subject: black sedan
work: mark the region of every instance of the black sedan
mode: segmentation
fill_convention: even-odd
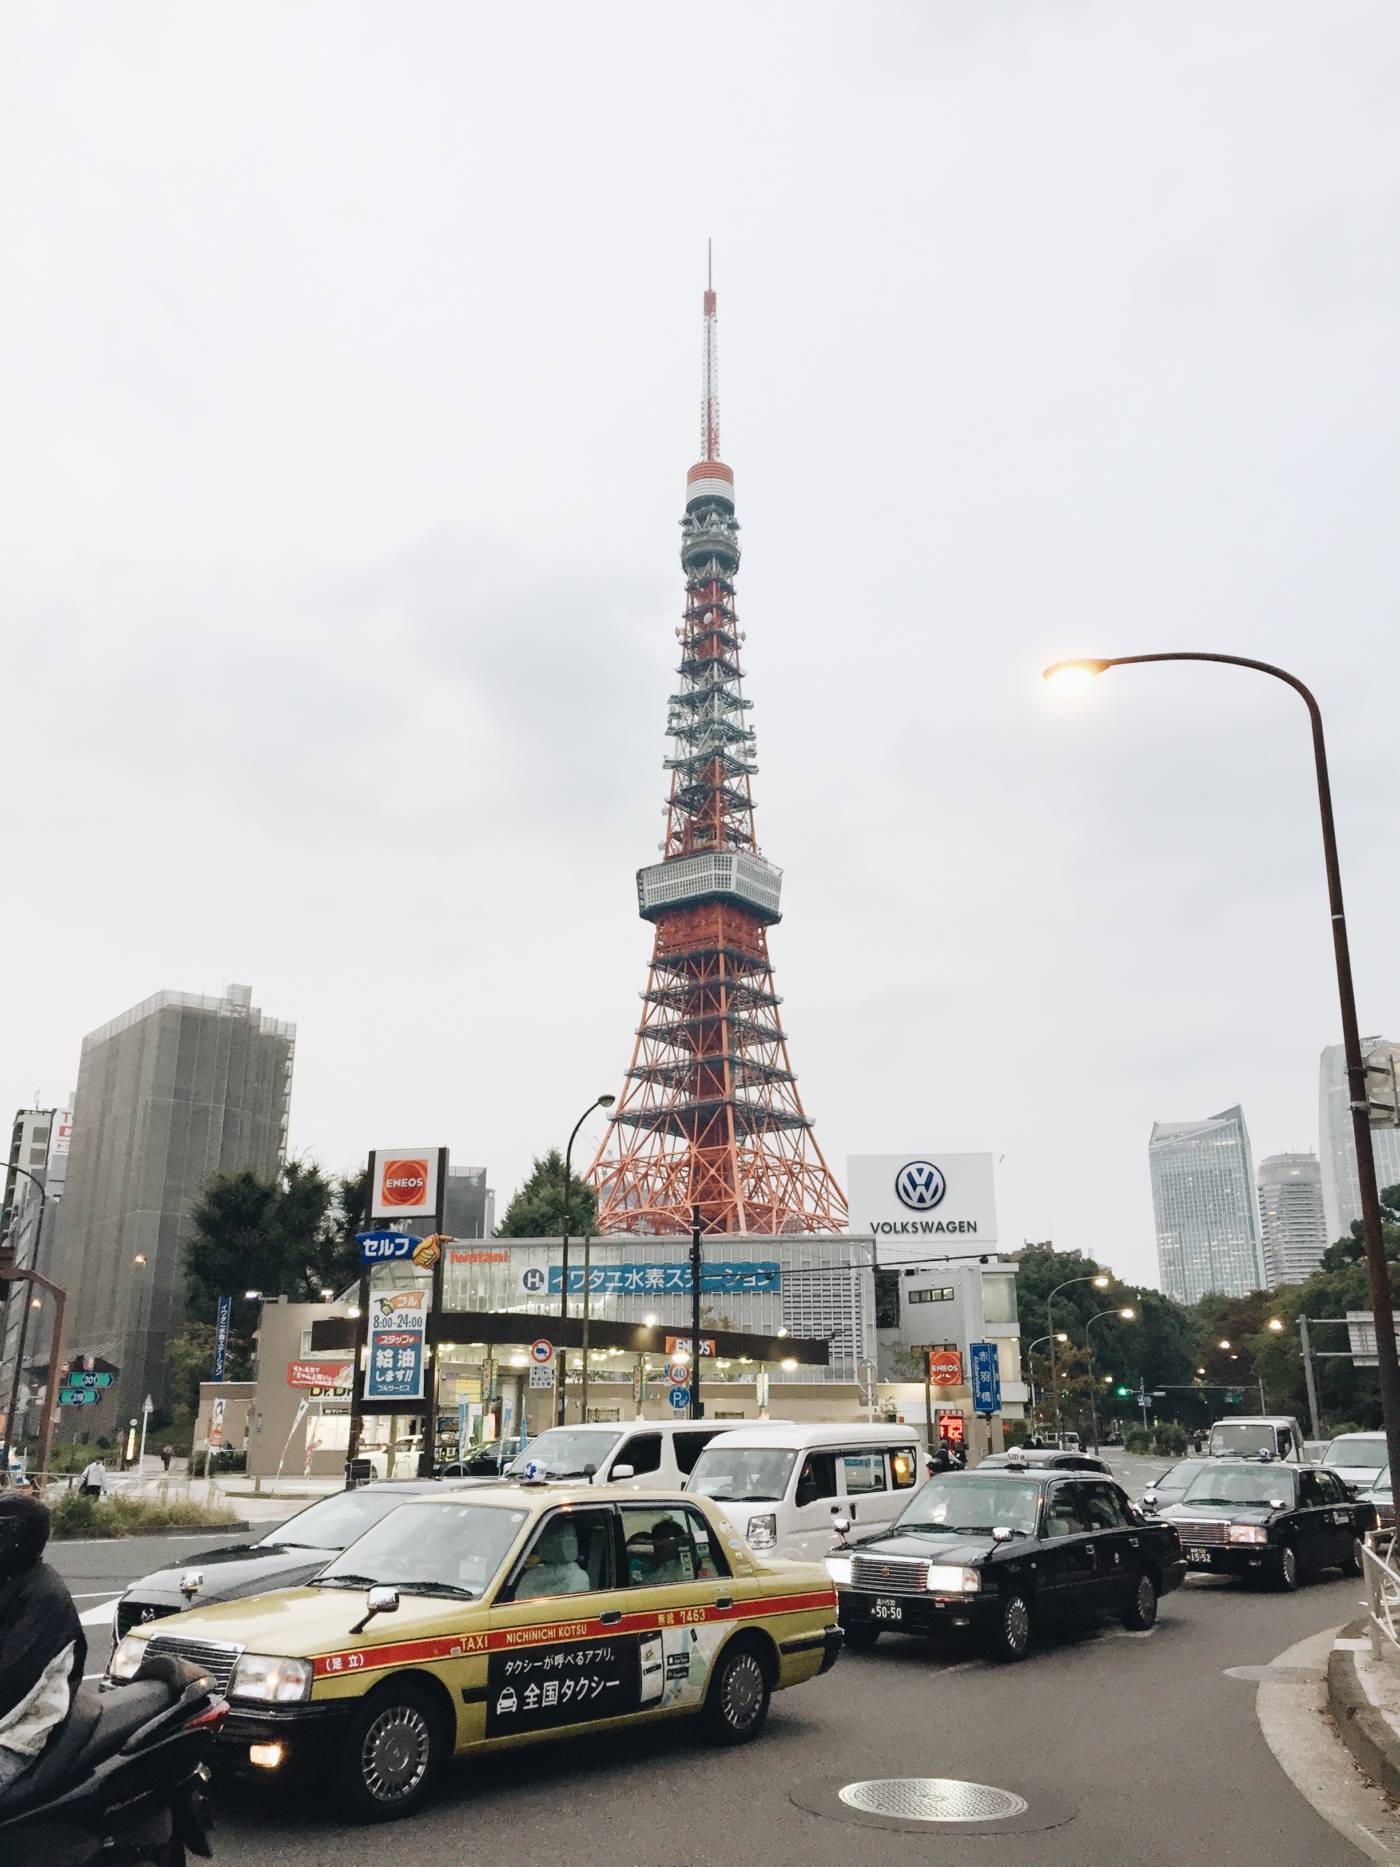
[[[1068,1450],[1040,1450],[1032,1448],[1015,1448],[1007,1452],[988,1455],[980,1460],[976,1469],[983,1472],[996,1469],[1029,1469],[1092,1472],[1112,1477],[1112,1469],[1106,1461],[1095,1454]]]
[[[382,1482],[331,1495],[312,1504],[257,1542],[222,1547],[194,1556],[177,1566],[153,1572],[132,1583],[115,1607],[115,1638],[119,1639],[136,1626],[205,1604],[301,1586],[366,1530],[410,1496],[439,1488],[436,1480]]]
[[[1352,1498],[1342,1480],[1328,1470],[1272,1461],[1216,1459],[1200,1469],[1178,1501],[1162,1510],[1162,1517],[1179,1531],[1190,1572],[1231,1574],[1267,1580],[1284,1589],[1294,1590],[1306,1576],[1333,1567],[1353,1576],[1362,1570],[1359,1539],[1378,1524],[1373,1504]]]
[[[893,1525],[877,1534],[844,1542],[827,1556],[827,1570],[836,1586],[847,1646],[868,1651],[884,1631],[928,1634],[967,1628],[981,1635],[997,1658],[1014,1661],[1026,1655],[1038,1627],[1112,1612],[1133,1630],[1148,1630],[1155,1622],[1159,1596],[1178,1587],[1186,1567],[1175,1528],[1142,1515],[1112,1478],[1031,1468],[1019,1472],[1003,1468],[933,1477],[915,1493]]]

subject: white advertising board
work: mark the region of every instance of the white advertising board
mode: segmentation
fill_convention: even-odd
[[[874,1234],[880,1262],[890,1263],[927,1254],[930,1247],[957,1255],[972,1255],[996,1249],[996,1221],[992,1153],[947,1153],[934,1149],[914,1149],[904,1153],[848,1157],[847,1180],[851,1231]]]

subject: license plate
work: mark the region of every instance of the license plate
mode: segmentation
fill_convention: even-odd
[[[871,1612],[874,1619],[890,1622],[902,1622],[902,1606],[899,1601],[889,1598],[877,1598],[873,1604]]]
[[[1188,1563],[1201,1566],[1209,1566],[1211,1562],[1211,1552],[1204,1548],[1191,1548],[1186,1551]]]

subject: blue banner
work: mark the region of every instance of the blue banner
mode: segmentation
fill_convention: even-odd
[[[1001,1390],[996,1343],[978,1342],[969,1345],[970,1380],[974,1412],[981,1414],[993,1414],[1001,1409]]]
[[[232,1300],[230,1296],[224,1296],[219,1299],[214,1349],[212,1380],[221,1383],[225,1378]]]
[[[689,1293],[692,1288],[691,1268],[687,1261],[660,1264],[612,1264],[590,1267],[586,1288],[593,1294],[646,1296]],[[781,1290],[781,1266],[776,1262],[702,1263],[700,1285],[702,1293]],[[520,1274],[521,1288],[529,1295],[561,1295],[563,1288],[562,1265],[531,1266]],[[583,1266],[569,1266],[569,1292],[582,1295],[585,1286]]]
[[[374,1264],[408,1259],[423,1240],[414,1235],[391,1230],[379,1230],[356,1234],[361,1264]]]

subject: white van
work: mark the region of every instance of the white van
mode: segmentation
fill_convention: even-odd
[[[685,1488],[718,1503],[757,1554],[820,1561],[834,1544],[833,1517],[849,1517],[858,1531],[883,1527],[896,1517],[924,1477],[924,1463],[917,1434],[910,1427],[825,1424],[781,1426],[773,1423],[743,1426],[704,1448]]]
[[[596,1484],[624,1483],[638,1490],[674,1491],[681,1488],[710,1440],[745,1422],[637,1419],[626,1423],[595,1423],[554,1426],[535,1436],[501,1473],[506,1482],[515,1482],[531,1473],[554,1483],[589,1478]]]

